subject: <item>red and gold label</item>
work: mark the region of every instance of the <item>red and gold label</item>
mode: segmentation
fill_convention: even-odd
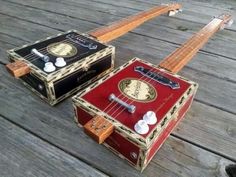
[[[155,88],[152,85],[145,81],[140,80],[133,78],[128,78],[121,80],[118,85],[119,89],[123,94],[127,96],[131,99],[136,101],[145,102],[149,102],[155,100],[157,96],[157,92]]]

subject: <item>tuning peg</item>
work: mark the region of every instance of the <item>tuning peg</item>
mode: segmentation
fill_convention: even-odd
[[[148,111],[145,115],[144,113],[143,119],[146,123],[150,125],[154,125],[157,121],[157,118],[155,112],[151,111]]]
[[[62,67],[66,65],[66,63],[64,59],[65,58],[59,57],[57,58],[56,59],[55,65],[58,67]]]
[[[56,69],[56,68],[53,64],[52,62],[48,62],[46,63],[45,64],[44,71],[49,73],[55,71]]]
[[[182,12],[182,9],[177,9],[179,10],[172,10],[168,12],[168,16],[174,16],[176,13],[181,12]]]
[[[229,20],[226,24],[226,27],[231,27],[234,22],[234,20],[233,19]]]
[[[149,129],[149,127],[147,123],[145,123],[147,122],[143,120],[139,120],[135,125],[134,128],[136,132],[140,134],[144,134],[148,133]]]
[[[168,16],[173,16],[179,11],[175,10],[172,10],[168,12]]]

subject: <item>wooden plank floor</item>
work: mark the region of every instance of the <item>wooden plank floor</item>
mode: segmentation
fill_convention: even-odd
[[[197,176],[201,177],[226,176],[225,166],[236,162],[236,54],[235,50],[236,44],[236,23],[224,30],[217,33],[180,74],[194,81],[198,82],[200,86],[194,103],[185,118],[174,131],[143,173],[139,173],[124,161],[117,157],[104,147],[97,144],[89,138],[74,124],[73,117],[72,103],[70,98],[54,107],[50,107],[33,94],[17,80],[13,78],[6,72],[4,64],[8,62],[5,51],[12,48],[71,29],[75,29],[84,32],[162,3],[158,0],[122,0],[118,1],[112,0],[61,0],[0,0],[0,123],[0,176],[7,177],[18,176],[48,176],[52,177],[65,176],[119,176],[123,177],[144,176],[156,177],[173,176]],[[236,19],[236,1],[232,0],[223,1],[219,0],[183,0],[182,3],[184,7],[182,12],[173,17],[162,16],[149,22],[111,43],[116,47],[116,67],[136,56],[154,63],[159,62],[193,34],[211,20],[212,16],[216,16],[224,12],[230,12]]]

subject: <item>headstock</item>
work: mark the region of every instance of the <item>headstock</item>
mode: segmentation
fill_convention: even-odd
[[[167,4],[163,4],[169,7],[171,11],[172,10],[180,10],[182,8],[181,4],[177,3],[171,3]]]
[[[220,28],[223,29],[226,27],[230,27],[233,23],[233,19],[231,15],[229,14],[222,14],[217,17],[214,18],[222,20],[222,24]]]
[[[183,10],[181,9],[182,7],[182,5],[178,3],[170,3],[168,4],[162,4],[166,6],[167,6],[169,10],[168,15],[169,16],[173,16],[177,13]]]

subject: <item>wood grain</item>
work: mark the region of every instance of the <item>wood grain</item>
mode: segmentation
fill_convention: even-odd
[[[0,167],[0,176],[9,177],[19,177],[32,176],[36,177],[43,176],[52,177],[79,176],[83,177],[88,176],[96,176],[103,177],[108,176],[93,168],[70,155],[45,142],[25,131],[8,121],[1,117],[0,118],[1,123],[0,126],[0,160],[1,158]]]
[[[112,123],[111,123],[103,117],[101,116],[97,116],[95,117],[89,121],[83,126],[84,130],[84,132],[97,142],[98,144],[102,144],[113,132],[114,131],[114,127]]]
[[[21,3],[20,0],[13,3],[5,2],[0,2],[4,5],[0,7],[1,12],[7,14],[11,13],[14,18],[20,18],[29,21],[33,23],[37,22],[41,25],[62,31],[65,31],[71,29],[78,29],[79,31],[86,32],[100,26],[138,12],[141,10],[137,10],[118,6],[114,6],[107,4],[103,4],[96,2],[89,3],[90,7],[84,4],[88,2],[80,1],[73,2],[67,1],[63,2],[70,5],[66,8],[68,9],[72,8],[72,4],[79,10],[75,11],[72,9],[73,13],[69,13],[69,11],[63,11],[58,14],[53,13],[54,8],[63,8],[64,4],[56,3],[58,4],[47,4],[47,7],[43,7],[42,3],[36,1],[33,3],[27,1],[23,1],[23,5],[15,3]],[[134,30],[136,34],[148,36],[152,38],[159,39],[162,41],[170,42],[170,45],[176,44],[180,45],[184,42],[203,26],[205,25],[205,23],[193,22],[184,20],[177,18],[182,16],[184,12],[179,13],[174,17],[161,16]],[[211,54],[215,54],[231,58],[235,57],[234,49],[234,45],[236,41],[235,33],[232,31],[224,30],[216,34],[213,39],[215,39],[206,44],[207,50],[203,49],[204,52]],[[95,14],[96,17],[92,16],[83,11],[86,8],[93,11],[92,15]],[[212,17],[206,16],[204,18],[207,24]],[[24,8],[24,13],[23,14],[16,9]],[[44,37],[50,35],[46,33],[41,35]],[[148,8],[152,5],[144,5],[144,7]],[[227,45],[228,51],[223,47]],[[34,9],[37,7],[41,7],[42,9]],[[19,39],[22,36],[16,35]],[[41,39],[40,35],[36,40]],[[2,30],[8,27],[4,26]],[[113,4],[113,1],[109,2]],[[213,14],[215,15],[220,12]]]
[[[146,53],[146,58],[153,59],[153,63],[158,63],[159,59],[164,58],[178,47],[179,45],[163,41],[162,39],[169,39],[181,43],[188,39],[193,33],[201,28],[201,25],[195,25],[192,23],[187,26],[188,22],[182,24],[189,30],[191,26],[195,26],[190,32],[180,31],[176,29],[181,21],[176,22],[173,18],[171,21],[165,24],[169,25],[168,28],[159,28],[158,23],[157,26],[146,24],[139,28],[140,33],[144,33],[148,31],[151,37],[147,38],[144,36],[137,34],[130,34],[129,36],[125,36],[118,40],[112,43],[119,48],[122,47],[132,49],[136,47],[142,47],[144,50],[135,50],[139,53],[134,52],[128,55],[124,52],[125,57],[128,58],[136,56],[141,57]],[[195,60],[192,61],[189,66],[196,70],[196,69],[228,80],[235,80],[234,74],[235,70],[235,62],[230,59],[224,58],[224,56],[231,58],[235,55],[233,49],[235,45],[236,34],[225,30],[224,31],[217,33],[213,38],[206,46],[209,51],[204,50],[203,54],[199,53]],[[9,33],[14,38],[19,38],[22,40],[21,45],[26,44],[25,40],[33,42],[32,41],[58,33],[57,31],[45,26],[41,26],[39,31],[37,24],[36,26],[31,23],[24,23],[24,21],[12,18],[1,16],[1,20],[7,24],[0,29],[2,33]],[[48,26],[49,26],[50,22],[54,21],[53,26],[56,25],[62,29],[66,27],[70,29],[69,23],[62,23],[60,26],[59,20],[55,20],[57,16],[53,17],[52,14],[42,13],[52,18],[42,20],[43,18],[41,11],[37,12],[33,10],[27,12],[28,6],[25,10],[26,14],[31,13],[37,13],[29,16],[25,19],[28,20],[34,21],[38,20]],[[85,23],[79,20],[78,24],[82,23],[81,28],[88,30],[91,23]],[[158,35],[163,37],[160,40],[152,37]],[[10,6],[16,13],[18,8],[21,6],[16,6],[17,8]],[[15,47],[20,45],[19,40],[11,43],[16,43]],[[159,20],[163,23],[168,20],[172,19],[168,17],[168,19]],[[75,21],[73,21],[71,28],[76,27]],[[63,22],[67,20],[61,16],[60,16]],[[27,25],[31,25],[31,29],[27,29]],[[18,28],[12,32],[11,28]],[[5,57],[0,59],[7,61]],[[4,39],[5,35],[0,36]],[[4,5],[8,7],[9,3]],[[174,26],[170,26],[170,24],[174,24]],[[13,47],[9,47],[6,49],[10,49]],[[84,14],[80,14],[81,17]],[[173,29],[170,31],[167,29]],[[227,51],[225,47],[225,46],[227,46]],[[219,62],[219,65],[215,64]]]
[[[161,61],[159,64],[159,66],[170,71],[174,73],[178,73],[197,53],[213,35],[221,28],[227,23],[228,23],[231,18],[231,16],[226,14],[222,14],[222,19],[219,17],[214,18],[214,19],[188,40],[172,53]]]
[[[5,93],[5,95],[18,98],[14,104],[9,100],[5,101],[5,105],[0,108],[0,112],[7,116],[13,121],[22,126],[29,131],[33,131],[36,135],[45,139],[55,145],[74,155],[76,157],[90,164],[111,176],[151,176],[182,176],[191,176],[192,173],[195,176],[211,176],[215,174],[219,175],[224,174],[224,167],[232,162],[209,152],[178,139],[170,137],[165,144],[157,154],[145,171],[141,174],[130,166],[124,161],[117,157],[104,147],[100,146],[89,137],[84,134],[82,129],[78,128],[73,121],[73,114],[71,104],[71,100],[67,100],[55,107],[49,107],[44,103],[39,101],[38,97],[29,94],[28,90],[19,83],[13,82],[9,75],[6,80],[0,86],[2,88],[0,94]],[[208,116],[203,113],[196,116]],[[30,108],[35,111],[30,111],[28,108]],[[198,111],[193,108],[193,112]],[[192,166],[187,166],[190,162]],[[18,92],[14,92],[17,88]],[[0,101],[4,101],[2,97]],[[208,157],[204,159],[203,157]]]
[[[22,61],[15,61],[15,62],[7,64],[6,67],[10,74],[15,77],[18,78],[29,73],[30,73],[30,69],[28,65],[24,62]]]
[[[195,1],[181,0],[181,4],[183,5],[183,11],[180,15],[173,17],[178,19],[180,18],[185,20],[186,21],[190,21],[192,22],[205,24],[208,23],[209,19],[217,15],[219,15],[226,12],[231,13],[234,17],[235,19],[236,15],[235,6],[236,6],[235,1],[231,0],[226,0],[225,3],[220,2],[219,0],[215,1],[201,1],[197,0]],[[164,1],[158,0],[150,0],[152,1],[138,0],[132,1],[132,3],[129,1],[124,0],[120,0],[118,5],[115,1],[103,0],[94,0],[94,2],[108,4],[114,7],[119,7],[117,8],[123,7],[137,10],[141,10],[144,7],[150,7],[161,3]],[[236,25],[235,23],[229,28],[234,30],[236,29]],[[168,0],[164,2],[166,3],[171,2],[174,2],[170,0]]]
[[[181,9],[181,5],[176,3],[171,3],[173,4],[166,5],[162,5],[155,7],[152,8],[146,11],[136,14],[113,23],[107,26],[96,29],[89,32],[90,35],[103,42],[108,42],[117,38],[132,30],[140,25],[145,22],[153,18],[165,13],[172,11],[176,11],[180,9]]]
[[[235,134],[235,78],[236,66],[235,61],[236,57],[234,52],[236,36],[234,24],[232,27],[216,34],[190,64],[180,74],[200,83],[200,88],[197,98],[185,120],[181,123],[174,133],[177,138],[170,137],[144,172],[140,174],[105,148],[97,145],[84,134],[82,130],[77,128],[73,121],[73,112],[70,98],[53,108],[49,107],[33,94],[18,81],[9,76],[2,66],[0,73],[1,82],[0,87],[0,113],[12,121],[51,143],[94,167],[112,176],[225,176],[224,169],[225,165],[234,162],[226,160],[222,156],[236,161],[235,146],[236,139]],[[160,1],[130,1],[122,0],[118,2],[111,0],[97,0],[87,1],[83,0],[75,1],[67,0],[62,2],[58,0],[48,1],[14,0],[10,2],[1,0],[0,13],[0,20],[3,24],[0,29],[0,61],[7,62],[5,50],[55,34],[73,28],[78,29],[84,32],[143,10],[151,7]],[[175,49],[195,32],[213,16],[228,8],[234,8],[235,1],[228,1],[224,3],[218,0],[214,1],[197,1],[184,1],[184,11],[176,16],[171,18],[162,16],[136,29],[131,33],[113,42],[117,50],[116,66],[120,65],[132,57],[137,56],[156,64]]]

